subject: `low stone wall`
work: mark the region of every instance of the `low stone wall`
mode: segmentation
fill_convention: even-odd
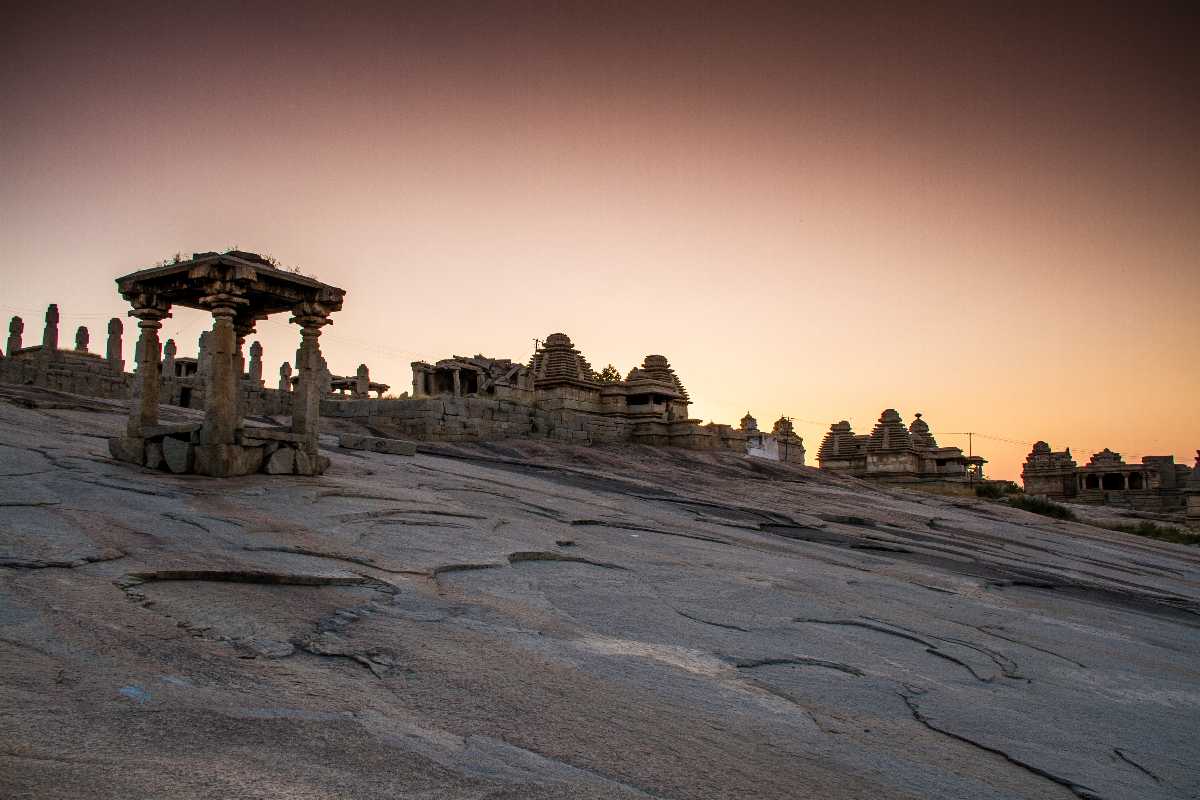
[[[0,382],[31,386],[107,399],[128,399],[131,393],[132,374],[112,372],[104,361],[94,364],[59,361],[42,362],[31,360],[4,358],[0,360]]]
[[[1102,504],[1114,507],[1127,508],[1138,511],[1157,512],[1177,511],[1185,507],[1184,495],[1180,490],[1170,489],[1152,490],[1126,490],[1122,491],[1082,490],[1070,502],[1098,505]]]
[[[247,381],[243,381],[240,386],[240,407],[246,416],[287,416],[291,414],[293,393],[262,387],[257,387]],[[167,377],[162,379],[161,403],[174,406],[203,409],[206,401],[205,390],[202,381],[194,378],[185,378]]]
[[[633,440],[633,425],[627,420],[614,416],[584,412],[567,408],[541,409],[509,400],[469,397],[432,397],[405,399],[378,399],[356,400],[325,399],[321,401],[320,412],[323,417],[350,418],[397,437],[431,441],[477,441],[519,437],[535,437],[582,443],[620,442]]]

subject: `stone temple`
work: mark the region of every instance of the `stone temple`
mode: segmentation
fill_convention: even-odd
[[[201,252],[188,261],[139,271],[116,279],[120,294],[134,307],[130,315],[138,319],[141,333],[136,348],[138,370],[133,381],[133,400],[125,436],[109,440],[112,453],[118,459],[152,467],[163,466],[175,471],[222,477],[266,471],[311,475],[323,472],[327,459],[318,453],[320,330],[341,307],[345,291],[278,268],[252,254],[235,251],[223,254]],[[246,337],[254,331],[257,321],[285,311],[301,329],[301,343],[297,355],[299,382],[290,408],[292,421],[289,428],[244,428],[240,384],[245,372],[243,348]],[[164,426],[159,424],[161,349],[157,332],[174,305],[209,311],[213,318],[205,371],[205,416],[202,424]]]
[[[1118,505],[1145,511],[1166,511],[1177,510],[1185,506],[1185,490],[1194,471],[1184,464],[1176,464],[1173,455],[1144,456],[1139,464],[1127,464],[1119,454],[1106,448],[1094,454],[1086,465],[1078,467],[1069,450],[1055,451],[1043,440],[1034,444],[1023,467],[1022,476],[1025,492],[1055,499],[1094,504]]]
[[[803,464],[804,445],[786,420],[770,434],[692,419],[689,414],[690,396],[665,355],[650,354],[623,379],[610,379],[597,372],[564,332],[549,334],[526,363],[477,355],[472,357],[454,356],[433,363],[414,361],[412,398],[324,406],[331,416],[352,417],[397,437],[431,441],[474,441],[526,435],[589,444],[622,442],[703,450],[723,450]]]
[[[896,483],[936,484],[940,483],[955,484],[983,481],[983,466],[987,461],[979,456],[965,454],[960,448],[939,446],[927,422],[917,413],[911,425],[906,428],[897,410],[885,409],[870,434],[856,435],[847,420],[834,423],[825,437],[818,452],[818,462],[821,469],[847,473],[856,477]]]

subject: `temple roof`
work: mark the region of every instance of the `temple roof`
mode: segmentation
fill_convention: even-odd
[[[826,460],[857,455],[859,448],[859,440],[854,433],[849,422],[844,420],[832,425],[822,441],[818,453],[818,458]]]
[[[642,366],[632,369],[626,378],[626,383],[630,384],[647,381],[655,382],[673,388],[680,398],[685,401],[691,401],[682,383],[664,356],[651,354],[645,357]]]
[[[1088,466],[1119,466],[1125,464],[1120,453],[1113,452],[1108,447],[1099,452],[1093,454],[1089,462]]]
[[[929,425],[922,418],[922,413],[916,412],[914,421],[909,427],[909,432],[913,443],[917,448],[933,449],[938,447],[936,440],[932,434]]]
[[[551,333],[542,344],[542,348],[533,355],[531,362],[535,380],[539,382],[561,381],[592,384],[596,383],[591,365],[574,346],[569,337],[563,333]]]
[[[195,253],[191,259],[168,265],[141,270],[116,279],[118,290],[125,299],[135,304],[147,298],[155,302],[205,310],[212,308],[211,297],[218,294],[232,295],[246,302],[240,304],[246,315],[259,317],[275,313],[289,312],[302,303],[318,303],[328,312],[341,310],[345,291],[312,278],[275,267],[259,255],[240,251],[231,251],[227,253]]]
[[[912,438],[903,424],[899,413],[893,409],[886,409],[882,413],[870,436],[867,446],[868,452],[892,452],[914,449],[914,444]]]

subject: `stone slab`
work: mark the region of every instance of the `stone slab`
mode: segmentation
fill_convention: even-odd
[[[344,434],[339,437],[339,445],[346,449],[359,450],[398,455],[415,455],[418,446],[413,442],[397,439],[351,434]]]

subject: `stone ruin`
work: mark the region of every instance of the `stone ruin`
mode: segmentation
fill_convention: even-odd
[[[821,469],[850,474],[856,477],[895,483],[946,484],[978,483],[984,480],[983,465],[987,463],[982,457],[965,454],[960,448],[939,446],[928,424],[918,412],[910,427],[905,427],[898,412],[893,409],[885,409],[870,434],[856,435],[846,420],[832,424],[818,451],[818,464]]]
[[[1200,528],[1200,449],[1196,454],[1196,461],[1186,482],[1183,489],[1186,511],[1186,521],[1193,527]]]
[[[607,380],[597,373],[565,333],[549,334],[527,363],[484,356],[454,356],[434,362],[412,361],[413,383],[412,398],[358,402],[329,402],[322,404],[322,414],[355,418],[373,428],[398,437],[430,441],[481,441],[516,436],[533,436],[586,444],[623,442],[748,453],[753,446],[760,457],[804,463],[803,442],[783,419],[772,434],[748,433],[725,425],[707,424],[689,417],[690,396],[664,355],[650,354],[622,380]]]
[[[318,452],[320,330],[342,306],[344,290],[275,267],[254,253],[196,253],[190,260],[136,272],[117,279],[119,293],[134,307],[130,315],[140,320],[130,416],[124,436],[110,439],[110,450],[115,458],[149,467],[221,477],[249,474],[262,470],[273,473],[321,474],[328,460]],[[291,425],[287,428],[245,428],[240,385],[246,372],[243,345],[260,319],[286,311],[301,329],[301,344],[297,353],[298,385],[291,403]],[[157,332],[174,305],[208,311],[214,319],[198,369],[204,380],[204,420],[201,424],[159,425],[158,412],[162,386],[160,374],[162,351]]]
[[[89,352],[90,334],[86,326],[79,326],[76,331],[74,349],[59,348],[59,333],[60,313],[56,303],[47,307],[41,345],[23,346],[24,322],[20,316],[11,317],[5,357],[0,358],[0,381],[24,385],[34,385],[54,390],[86,394],[90,396],[121,398],[128,397],[132,384],[132,376],[124,374],[124,362],[121,357],[123,325],[119,318],[109,320],[105,355]]]
[[[476,441],[526,435],[579,443],[629,443],[727,451],[803,465],[806,449],[787,418],[780,418],[767,434],[748,416],[739,428],[690,418],[688,392],[665,356],[650,354],[621,380],[611,367],[598,374],[564,333],[550,334],[526,363],[505,359],[456,356],[433,363],[413,362],[413,396],[384,397],[390,386],[372,381],[365,363],[351,376],[333,375],[315,343],[320,328],[341,305],[343,290],[279,269],[254,253],[232,251],[225,253],[198,253],[186,261],[136,272],[116,280],[140,325],[133,373],[124,372],[121,319],[109,320],[105,357],[88,352],[90,337],[85,327],[77,329],[74,351],[58,348],[58,307],[48,307],[42,345],[22,348],[24,322],[17,316],[10,321],[7,358],[0,352],[0,381],[133,401],[127,432],[109,443],[115,458],[159,469],[226,477],[254,472],[317,474],[325,467],[315,445],[316,418],[322,415],[355,419],[390,435],[430,441]],[[258,320],[288,310],[303,330],[296,368],[284,361],[275,387],[265,385],[262,345],[251,342],[247,361],[244,347]],[[157,333],[175,305],[212,313],[214,326],[199,336],[195,357],[182,355],[173,338],[160,345]],[[203,424],[159,425],[158,404],[205,410]],[[244,416],[292,416],[288,429],[245,428]],[[363,448],[411,454],[412,445],[383,437],[365,437]]]
[[[757,420],[748,412],[739,423],[739,430],[746,438],[746,452],[748,456],[804,465],[805,453],[803,439],[795,433],[792,421],[786,417],[782,417],[774,423],[770,434],[758,429]]]
[[[1176,464],[1172,455],[1142,457],[1140,464],[1127,464],[1119,454],[1107,448],[1094,454],[1086,465],[1078,466],[1071,456],[1070,449],[1055,453],[1045,441],[1035,443],[1024,464],[1021,476],[1026,494],[1041,495],[1053,499],[1087,503],[1117,505],[1145,511],[1164,511],[1177,510],[1185,506],[1186,489],[1195,471],[1183,464]]]

